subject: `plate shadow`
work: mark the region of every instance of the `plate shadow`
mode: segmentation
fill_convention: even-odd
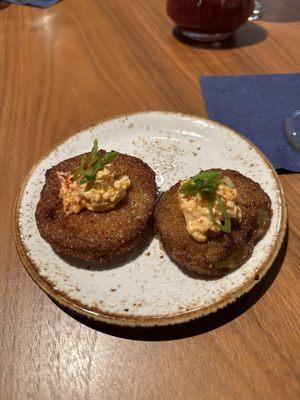
[[[286,254],[288,241],[288,229],[287,229],[284,240],[278,255],[271,267],[263,278],[249,292],[245,294],[235,302],[216,312],[187,323],[162,327],[143,328],[123,327],[111,325],[86,319],[80,315],[72,312],[55,302],[58,306],[70,316],[79,322],[86,325],[90,328],[106,334],[125,339],[144,341],[168,341],[186,338],[202,334],[216,329],[234,320],[252,307],[264,294],[272,284],[280,270]]]

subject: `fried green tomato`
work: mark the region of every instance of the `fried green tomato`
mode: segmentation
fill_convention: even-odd
[[[156,233],[170,257],[182,267],[201,275],[214,277],[221,276],[243,264],[250,256],[256,243],[263,237],[269,228],[272,216],[271,202],[269,197],[256,182],[234,170],[224,170],[216,169],[223,177],[228,175],[237,190],[236,205],[240,207],[242,212],[242,221],[240,225],[233,219],[230,233],[221,232],[218,236],[210,237],[204,242],[197,242],[187,231],[185,218],[179,206],[178,196],[179,182],[167,191],[163,193],[156,207],[155,214],[155,229]]]
[[[47,170],[45,184],[42,190],[35,214],[38,228],[41,235],[53,248],[56,252],[86,260],[93,260],[101,262],[130,251],[138,244],[149,219],[152,215],[155,206],[156,194],[155,174],[151,168],[141,160],[129,155],[120,154],[110,167],[116,178],[126,175],[130,178],[131,184],[124,199],[120,201],[114,209],[98,213],[84,209],[76,214],[66,215],[63,208],[63,203],[60,197],[60,183],[57,173],[62,172],[70,173],[79,167],[82,155],[68,159]],[[101,150],[101,154],[105,154],[105,151]]]

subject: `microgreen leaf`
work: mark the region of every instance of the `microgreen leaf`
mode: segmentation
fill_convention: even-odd
[[[210,202],[208,200],[207,204],[207,208],[208,208],[211,220],[212,221],[214,225],[219,226],[218,222],[216,220],[214,215],[212,206]]]
[[[224,175],[223,180],[225,184],[228,188],[233,189],[235,188],[233,181],[227,176],[225,176]]]
[[[91,153],[91,161],[94,162],[98,160],[98,139],[95,139],[93,145],[93,147]]]
[[[231,221],[230,216],[229,216],[225,205],[223,201],[220,197],[221,196],[216,195],[216,199],[220,208],[221,211],[224,217],[224,224],[220,223],[216,220],[213,212],[213,208],[210,202],[208,200],[207,205],[209,212],[212,223],[217,226],[222,232],[229,233],[231,232]]]
[[[199,174],[192,177],[180,187],[179,192],[185,194],[194,194],[200,191],[207,192],[205,193],[211,194],[215,192],[222,181],[220,177],[220,173],[215,171],[200,171]]]
[[[219,177],[220,175],[220,173],[216,171],[200,171],[199,174],[191,178],[192,179],[195,181],[201,180],[204,181],[211,181]]]
[[[101,165],[99,161],[96,161],[93,167],[89,170],[85,172],[85,174],[80,181],[80,185],[81,184],[87,183],[93,179],[100,168]]]
[[[231,232],[231,219],[229,215],[228,214],[226,206],[220,196],[216,195],[216,199],[222,213],[224,217],[224,224],[220,224],[220,228],[223,232],[227,233]]]
[[[73,172],[72,177],[73,181],[77,180],[81,175],[83,173],[83,169],[80,167],[78,168]]]
[[[194,182],[190,182],[192,181],[190,180],[186,182],[180,187],[179,192],[185,194],[194,194],[198,192],[199,190],[199,189],[195,184]]]
[[[92,181],[95,177],[98,171],[102,169],[107,165],[113,162],[118,157],[119,153],[113,151],[106,153],[102,156],[99,154],[98,147],[98,141],[96,138],[93,143],[93,147],[91,153],[88,155],[84,155],[81,160],[80,166],[73,172],[72,177],[72,181],[78,180],[80,184],[84,184]]]
[[[103,166],[104,166],[113,162],[118,156],[118,152],[114,151],[110,151],[112,152],[107,153],[102,157],[101,162]]]

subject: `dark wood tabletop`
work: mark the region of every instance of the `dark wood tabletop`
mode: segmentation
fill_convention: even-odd
[[[0,306],[0,400],[137,399],[228,399],[232,400],[267,399],[300,399],[299,331],[300,281],[300,174],[284,174],[280,176],[286,195],[289,211],[289,232],[280,255],[266,277],[248,294],[236,303],[215,314],[182,326],[144,331],[108,327],[88,323],[60,309],[34,284],[19,260],[13,238],[13,207],[19,189],[30,168],[54,146],[74,132],[102,118],[144,110],[165,110],[207,116],[198,80],[199,75],[227,75],[300,72],[300,0],[263,1],[266,11],[263,19],[245,25],[228,41],[217,46],[188,44],[176,39],[172,33],[173,24],[165,13],[165,2],[160,0],[64,0],[49,9],[1,4],[0,9]]]

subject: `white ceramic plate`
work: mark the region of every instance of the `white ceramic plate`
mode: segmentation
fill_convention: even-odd
[[[233,301],[255,286],[257,274],[260,279],[270,267],[281,246],[286,227],[286,207],[283,193],[278,177],[268,161],[251,143],[230,129],[208,120],[191,116],[162,112],[146,112],[107,120],[85,129],[70,137],[47,155],[33,168],[24,184],[17,201],[15,217],[15,232],[17,247],[22,260],[30,275],[45,292],[65,307],[90,318],[115,324],[130,326],[142,326],[165,325],[187,321],[215,311]],[[35,221],[35,210],[44,182],[44,176],[47,169],[65,159],[89,151],[94,138],[98,138],[101,147],[108,150],[112,149],[139,157],[149,164],[157,174],[157,185],[162,192],[181,179],[193,175],[201,169],[216,168],[228,168],[235,169],[258,182],[271,198],[273,211],[271,226],[265,237],[257,245],[250,259],[237,270],[219,279],[209,280],[194,277],[178,268],[163,251],[157,239],[148,234],[142,246],[133,253],[108,264],[80,264],[60,258],[40,236]]]

